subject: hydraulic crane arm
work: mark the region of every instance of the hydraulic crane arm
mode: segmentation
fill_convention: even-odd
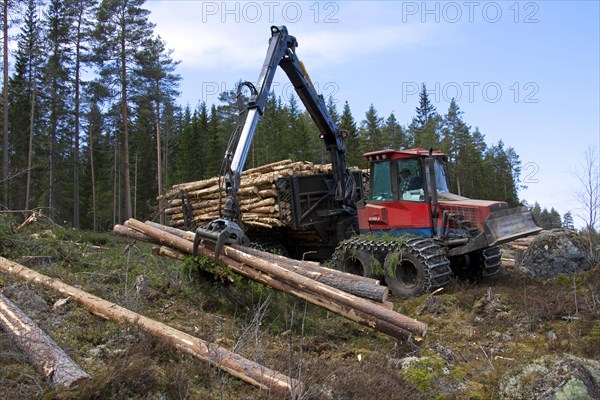
[[[217,241],[217,250],[225,243],[248,241],[239,225],[239,209],[237,197],[241,176],[251,145],[259,119],[264,110],[277,67],[281,66],[293,85],[296,91],[319,130],[320,136],[331,156],[335,186],[335,199],[343,207],[354,209],[354,197],[355,192],[354,181],[347,169],[345,154],[344,134],[328,113],[323,96],[317,93],[296,53],[297,42],[295,37],[289,35],[286,26],[272,26],[268,50],[256,85],[245,83],[251,90],[251,95],[247,106],[244,124],[241,130],[236,132],[229,144],[224,161],[224,171],[227,198],[225,204],[222,218],[210,223],[205,227],[197,230],[197,243],[202,236]]]
[[[232,158],[229,174],[232,180],[233,192],[237,191],[240,176],[246,160],[259,118],[263,113],[275,72],[278,65],[282,68],[292,83],[297,93],[319,130],[320,136],[331,156],[336,183],[336,199],[353,208],[352,191],[347,190],[349,179],[345,157],[346,150],[344,142],[344,132],[342,132],[328,113],[323,96],[317,93],[301,62],[296,55],[297,42],[294,36],[289,35],[285,26],[272,26],[268,51],[256,85],[249,102],[246,119]]]

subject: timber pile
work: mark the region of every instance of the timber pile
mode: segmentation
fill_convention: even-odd
[[[290,220],[291,206],[287,201],[279,201],[275,184],[278,179],[291,176],[308,175],[332,172],[331,164],[322,165],[305,162],[293,162],[288,159],[247,170],[242,173],[238,199],[242,213],[242,220],[247,226],[269,229],[286,225],[286,221]],[[165,214],[170,216],[171,220],[170,225],[176,227],[185,227],[185,205],[191,208],[191,218],[196,226],[201,226],[220,217],[226,195],[221,184],[220,176],[204,180],[174,185],[160,200],[166,200],[167,204]]]
[[[262,253],[242,246],[224,246],[219,260],[228,266],[235,272],[251,279],[300,298],[359,323],[399,339],[407,339],[413,336],[424,337],[428,325],[393,311],[386,303],[387,288],[380,286],[378,281],[317,266],[313,263],[306,263],[280,256]],[[126,221],[125,226],[117,225],[112,229],[114,233],[166,247],[157,253],[181,258],[183,254],[192,254],[194,233],[150,222],[143,223],[134,219]],[[213,243],[206,242],[199,245],[198,253],[214,261],[215,257]]]

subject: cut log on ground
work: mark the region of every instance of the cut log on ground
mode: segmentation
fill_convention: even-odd
[[[58,386],[68,387],[91,377],[77,365],[56,342],[55,342],[24,313],[6,297],[0,293],[0,326],[27,356],[33,366],[46,378]]]
[[[278,287],[285,287],[289,290],[282,290],[337,313],[347,318],[395,337],[405,339],[412,334],[424,338],[428,325],[373,303],[369,301],[305,277],[285,269],[278,265],[229,247],[225,246],[220,259],[233,270],[260,282],[277,288],[272,282],[276,282]],[[189,241],[131,218],[125,223],[127,227],[137,230],[161,244],[169,246],[188,253],[192,253],[193,244]],[[198,253],[214,260],[215,256],[213,250],[201,244]]]
[[[142,329],[156,337],[196,357],[213,365],[246,382],[266,390],[278,396],[291,396],[295,398],[301,391],[301,383],[266,367],[246,359],[221,347],[202,340],[164,324],[141,315],[81,290],[27,268],[21,265],[0,257],[0,270],[18,276],[31,282],[49,287],[71,297],[91,312],[106,319],[138,325]]]
[[[345,272],[319,266],[317,263],[297,260],[282,256],[243,246],[233,245],[232,248],[261,258],[275,263],[283,268],[354,295],[381,303],[386,302],[389,292],[388,288],[381,285],[378,280],[351,274]],[[176,236],[187,240],[193,242],[195,233],[182,230],[172,227],[165,226],[151,221],[147,221],[144,223],[150,226],[170,233]],[[127,228],[119,226],[114,232]],[[165,253],[164,256],[171,256]],[[140,239],[144,241],[148,240]]]
[[[317,263],[308,261],[301,261],[256,249],[237,245],[230,246],[237,250],[254,255],[263,259],[274,262],[286,269],[325,284],[355,295],[361,297],[382,303],[386,302],[389,292],[388,288],[380,285],[380,281],[376,279],[356,275],[333,269],[322,267]],[[145,221],[146,224],[158,229],[163,230],[193,243],[195,233],[163,225],[150,221]]]

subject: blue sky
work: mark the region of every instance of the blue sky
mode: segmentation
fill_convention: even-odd
[[[489,145],[500,140],[515,149],[523,164],[522,178],[527,186],[519,195],[530,203],[537,201],[544,207],[554,207],[561,215],[570,210],[575,214],[581,213],[574,194],[578,187],[574,172],[588,146],[592,144],[600,152],[600,13],[598,1],[444,1],[256,1],[246,2],[154,0],[146,4],[157,32],[174,51],[174,58],[181,61],[178,71],[183,77],[181,102],[195,107],[199,102],[216,103],[218,92],[232,89],[238,80],[256,81],[265,55],[271,25],[286,25],[299,42],[298,53],[319,91],[336,99],[340,108],[347,100],[357,121],[361,121],[371,103],[383,118],[394,112],[401,124],[408,124],[414,115],[420,83],[426,83],[433,104],[442,115],[446,112],[451,98],[455,96],[467,123],[480,129]],[[276,73],[273,91],[284,98],[293,92],[283,72]]]

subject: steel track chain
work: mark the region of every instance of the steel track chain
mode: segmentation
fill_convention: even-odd
[[[451,273],[450,262],[446,256],[442,248],[434,239],[426,238],[416,238],[410,239],[403,243],[388,240],[382,241],[375,240],[371,237],[367,237],[359,235],[351,238],[339,246],[334,253],[332,260],[333,265],[338,266],[343,260],[344,254],[351,250],[365,250],[371,253],[382,265],[386,255],[391,252],[396,251],[403,252],[407,251],[421,260],[425,267],[425,280],[424,291],[429,291],[446,285],[449,281]]]

